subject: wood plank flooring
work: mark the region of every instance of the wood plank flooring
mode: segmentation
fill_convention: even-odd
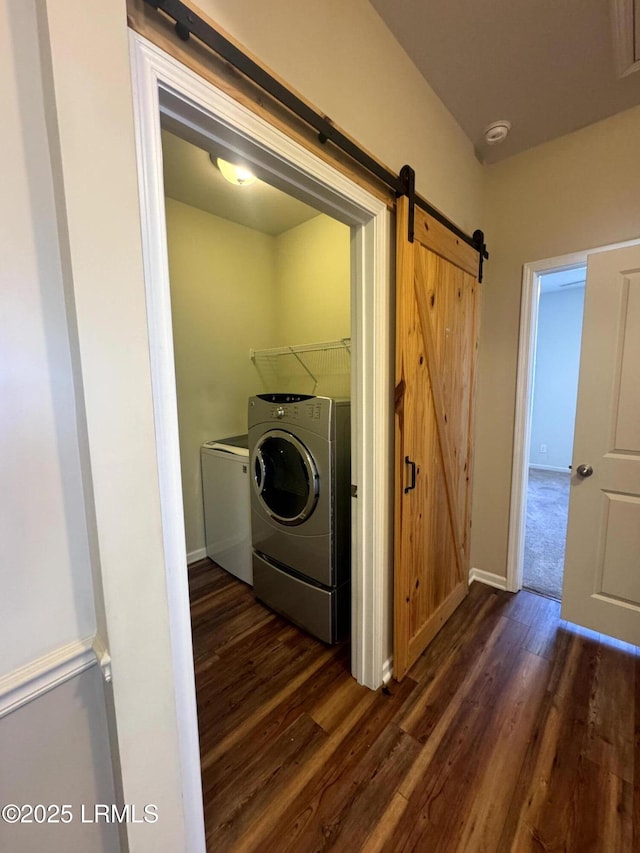
[[[576,853],[640,851],[640,661],[635,647],[618,644],[559,620],[559,603],[524,591],[515,596],[474,583],[467,598],[403,680],[374,692],[358,685],[349,673],[349,650],[319,643],[255,602],[250,589],[205,559],[190,568],[193,634],[208,851],[407,851],[446,853],[450,851],[572,851]]]

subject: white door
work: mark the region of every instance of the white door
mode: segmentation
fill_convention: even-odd
[[[640,245],[589,255],[588,264],[572,474],[562,608],[563,618],[594,630],[640,646]]]

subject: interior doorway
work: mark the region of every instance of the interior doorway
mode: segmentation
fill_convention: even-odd
[[[575,389],[578,371],[571,367],[579,358],[587,251],[525,264],[523,270],[511,495],[507,565],[507,591],[517,592],[524,586],[552,598],[561,599],[561,593],[569,498],[568,494],[570,471],[575,415]],[[563,356],[567,359],[568,371],[557,367]],[[564,348],[563,340],[569,336],[573,342],[568,348]],[[564,314],[572,308],[573,314],[569,321]],[[568,336],[563,321],[573,330]],[[557,381],[559,374],[565,372],[565,379]],[[559,408],[563,414],[557,418]]]
[[[202,829],[202,797],[187,574],[174,359],[162,165],[161,126],[206,150],[213,144],[217,150],[240,154],[258,171],[269,175],[271,183],[347,225],[350,230],[352,359],[351,408],[354,440],[351,447],[353,496],[352,511],[352,570],[351,669],[358,682],[374,689],[390,676],[391,652],[389,562],[391,535],[391,419],[392,405],[391,356],[390,213],[385,202],[248,109],[134,33],[131,40],[148,333],[155,429],[155,452],[160,498],[166,597],[160,605],[167,610],[167,645],[171,653],[166,665],[173,685],[186,831],[194,837],[194,850]]]
[[[575,403],[568,405],[574,392],[567,392],[567,382],[559,385],[565,389],[561,403],[551,406],[550,423],[564,422],[564,438],[560,441],[560,433],[548,432],[561,455],[550,457],[550,441],[543,438],[539,428],[548,429],[543,418],[534,422],[534,385],[537,367],[537,341],[541,309],[544,315],[548,306],[541,302],[541,296],[575,290],[573,295],[560,298],[573,303],[570,308],[573,313],[571,318],[549,326],[552,339],[573,338],[573,359],[577,348],[575,341],[579,326],[580,341],[582,336],[582,314],[586,284],[580,293],[579,280],[585,281],[588,256],[631,244],[622,243],[595,247],[582,251],[528,263],[523,268],[514,432],[512,477],[507,560],[507,591],[518,592],[526,583],[524,575],[530,465],[538,480],[551,480],[556,467],[558,476],[563,474],[568,451],[569,444],[573,446],[573,426],[575,422]],[[569,500],[563,496],[557,499],[556,530],[556,564],[564,568],[564,548],[566,541],[566,525],[561,507]],[[552,346],[545,370],[552,375],[563,373],[563,368],[559,361],[564,343],[556,344],[556,357]],[[566,477],[559,476],[558,493],[568,490]],[[554,591],[537,590],[547,595],[558,596],[558,580]],[[533,547],[539,534],[533,533],[531,543]],[[544,510],[541,514],[542,526],[546,523]],[[535,510],[535,496],[529,505]],[[545,302],[553,304],[553,295]],[[559,418],[560,408],[566,413]],[[536,437],[532,437],[535,425]]]
[[[526,500],[525,538],[523,564],[523,586],[532,591],[561,600],[568,513],[571,463],[576,406],[586,267],[578,267],[546,272],[539,276],[537,299],[537,326],[535,335],[534,370],[530,404],[530,438]]]
[[[188,565],[209,556],[223,567],[252,584],[249,525],[249,483],[248,402],[254,395],[283,393],[349,400],[351,389],[351,244],[350,227],[253,174],[238,183],[226,160],[221,162],[213,145],[206,150],[164,129],[162,139],[165,206],[187,560]],[[228,440],[236,441],[239,476],[231,478],[224,462],[216,465],[215,446],[222,445],[229,462]],[[236,488],[247,492],[233,501]],[[206,468],[207,489],[203,495],[203,474]],[[217,471],[225,482],[216,482]],[[220,488],[227,494],[217,499]]]

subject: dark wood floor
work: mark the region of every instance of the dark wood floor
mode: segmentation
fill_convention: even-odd
[[[474,583],[466,600],[403,681],[371,693],[349,676],[348,649],[323,646],[255,602],[249,588],[205,560],[191,568],[192,615],[208,850],[215,851],[432,851],[573,851],[640,851],[640,671],[635,647],[611,644],[599,636],[559,621],[559,603],[523,591],[515,596]]]

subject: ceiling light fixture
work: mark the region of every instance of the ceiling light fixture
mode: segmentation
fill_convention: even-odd
[[[250,170],[244,166],[234,164],[220,158],[216,158],[215,163],[223,176],[227,181],[237,186],[248,186],[254,183],[258,179]],[[212,161],[214,161],[213,155],[210,155]]]
[[[483,133],[485,141],[488,145],[495,145],[504,141],[508,135],[511,129],[511,123],[507,120],[500,120],[491,123],[484,129]]]

